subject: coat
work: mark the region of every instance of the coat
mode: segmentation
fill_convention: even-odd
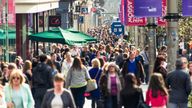
[[[62,107],[65,108],[76,108],[74,100],[72,96],[72,95],[68,90],[64,89],[63,93],[61,94],[61,98],[64,106]],[[41,108],[51,108],[51,103],[55,96],[54,91],[55,90],[51,89],[47,91],[43,99],[42,106],[41,104]]]
[[[138,85],[140,85],[142,80],[142,82],[144,82],[145,76],[145,74],[143,66],[141,62],[136,59],[135,59],[137,66],[137,71],[138,71],[135,76],[136,76],[138,83]],[[129,73],[128,71],[129,59],[128,59],[124,62],[121,73],[125,79],[126,74]]]
[[[20,87],[22,94],[21,92],[22,98],[23,108],[34,108],[34,103],[35,105],[34,101],[30,88],[28,84],[22,84]],[[6,102],[12,102],[12,101],[11,97],[12,98],[11,94],[12,90],[11,86],[9,84],[4,87],[5,99]]]

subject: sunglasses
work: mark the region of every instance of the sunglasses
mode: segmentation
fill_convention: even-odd
[[[13,77],[13,79],[15,79],[19,80],[21,78],[19,77]]]

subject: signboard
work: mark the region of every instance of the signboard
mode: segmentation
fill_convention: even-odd
[[[81,11],[80,9],[81,13],[82,14],[88,14],[88,7],[81,7]]]
[[[134,16],[134,0],[126,0],[125,5],[124,3],[125,7],[125,22],[126,20],[125,24],[129,26],[143,26],[147,24],[147,19],[143,17],[142,18],[138,18]]]
[[[82,24],[83,22],[84,24],[84,16],[79,16],[78,18],[78,22]]]
[[[124,15],[125,9],[125,4],[124,6],[125,2],[124,4],[125,0],[121,0],[121,2],[119,12],[119,17],[122,24],[124,24],[124,19],[125,13]]]
[[[79,13],[81,11],[81,7],[79,6],[75,6],[75,12]]]
[[[162,16],[162,0],[134,0],[134,15],[137,17],[158,17]]]
[[[8,0],[8,24],[15,25],[16,21],[15,23],[16,18],[15,14],[16,16],[15,11],[15,0]],[[0,17],[0,19],[3,18],[3,20],[0,20],[0,25],[3,24],[5,24],[5,6],[6,0],[0,0],[1,1],[0,6],[0,15],[3,15],[1,16]]]
[[[121,22],[116,21],[111,24],[111,29],[112,33],[113,33],[118,36],[121,36],[119,35],[124,34],[124,26],[125,25],[121,24]]]
[[[162,0],[162,16],[166,16],[167,10],[167,0]],[[159,26],[166,26],[166,22],[167,24],[166,19],[163,19],[163,17],[158,17],[157,21]]]
[[[61,16],[49,16],[49,27],[56,27],[61,26]]]
[[[192,0],[183,0],[182,5],[182,12],[183,16],[192,16]]]

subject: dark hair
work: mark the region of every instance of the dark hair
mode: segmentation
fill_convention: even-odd
[[[154,68],[154,70],[152,71],[157,72],[158,69],[161,64],[162,61],[166,61],[165,57],[162,55],[158,55],[155,61]]]
[[[164,96],[167,95],[168,95],[167,89],[166,89],[163,77],[162,76],[160,73],[154,73],[151,77],[148,89],[151,90],[152,90],[152,97],[155,97],[155,99],[158,95],[158,91],[160,91],[160,95]]]
[[[78,70],[80,70],[84,67],[83,66],[81,59],[79,57],[75,57],[71,68]]]
[[[192,63],[192,61],[189,61],[188,65],[188,69],[189,67]],[[192,72],[189,71],[190,76],[192,76]]]
[[[48,65],[53,69],[55,69],[55,66],[51,59],[48,59],[46,64]]]
[[[125,78],[124,82],[125,80],[125,87],[128,88],[133,88],[136,84],[137,86],[137,81],[135,75],[130,73],[129,73],[127,74],[126,74]]]
[[[50,56],[52,56],[57,53],[51,53]]]
[[[182,62],[182,58],[181,57],[177,59],[176,62],[175,67],[176,65],[176,69],[182,69],[184,63]]]
[[[100,64],[101,69],[104,65],[105,63],[105,62],[103,58],[99,58]]]
[[[47,60],[47,56],[43,54],[39,56],[40,63],[41,62],[45,62]]]

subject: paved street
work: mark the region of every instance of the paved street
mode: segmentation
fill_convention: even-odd
[[[86,100],[84,107],[85,108],[91,108],[91,101],[90,100]],[[141,87],[143,90],[144,95],[144,99],[145,99],[145,95],[148,87],[148,85],[141,85]]]

